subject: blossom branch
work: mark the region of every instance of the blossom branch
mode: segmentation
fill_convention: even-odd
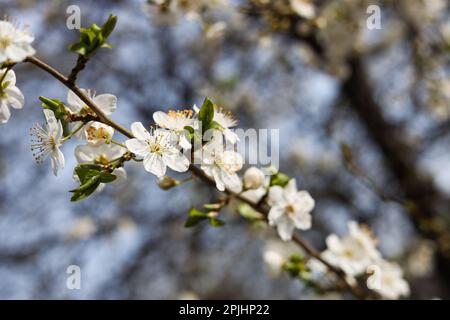
[[[101,122],[107,125],[112,127],[121,133],[129,138],[133,138],[132,133],[127,130],[127,129],[106,116],[106,114],[99,108],[96,105],[78,86],[73,83],[65,76],[57,70],[47,64],[41,60],[33,56],[28,57],[24,60],[36,66],[45,71],[51,75],[58,80],[67,87],[81,99],[98,117]]]
[[[134,138],[133,134],[125,128],[105,115],[105,114],[76,84],[57,70],[36,57],[32,56],[24,60],[34,65],[51,75],[63,84],[78,96],[97,116],[97,121],[101,122],[115,129],[130,139]],[[319,252],[297,233],[295,233],[291,239],[307,253],[325,265],[329,271],[335,274],[338,278],[341,285],[355,296],[359,298],[366,298],[367,296],[359,286],[350,285],[346,278],[345,273],[340,269],[332,265],[322,258]],[[225,188],[224,192],[229,195],[247,204],[257,211],[264,215],[266,222],[269,214],[269,209],[261,203],[256,204],[237,193]],[[203,181],[214,186],[215,182],[199,168],[190,164],[189,170],[197,177]],[[126,156],[121,161],[121,166],[126,161],[130,160],[134,157]]]

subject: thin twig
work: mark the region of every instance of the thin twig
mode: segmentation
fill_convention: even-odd
[[[99,121],[112,127],[124,135],[129,138],[134,138],[133,134],[119,124],[107,117],[104,113],[89,97],[85,95],[77,85],[73,83],[58,71],[36,57],[29,57],[24,61],[31,63],[50,74],[62,83],[78,96],[93,112],[97,114]],[[330,264],[321,257],[320,252],[314,248],[296,232],[293,237],[293,241],[297,244],[310,255],[324,264],[330,271],[338,276],[342,285],[350,291],[354,295],[359,298],[366,298],[366,296],[360,287],[350,285],[346,279],[345,273],[340,269]],[[267,220],[269,211],[267,207],[260,204],[256,204],[243,197],[239,194],[233,192],[225,188],[225,193],[247,204],[257,211],[263,214]],[[209,177],[199,168],[193,165],[188,168],[193,174],[194,176],[199,178],[208,184],[215,185],[214,181]]]

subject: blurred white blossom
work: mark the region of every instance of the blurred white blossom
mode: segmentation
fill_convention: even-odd
[[[15,86],[16,80],[15,71],[11,70],[5,68],[0,70],[0,123],[4,124],[7,123],[11,115],[9,108],[19,109],[23,108],[24,102],[24,97],[19,88]]]
[[[291,179],[285,188],[278,186],[274,186],[269,189],[268,202],[271,207],[268,217],[270,226],[277,226],[278,233],[282,240],[286,241],[291,240],[295,228],[306,230],[311,227],[311,213],[316,203],[307,191],[297,191],[296,179]]]
[[[20,29],[11,22],[9,21],[0,20],[0,64],[7,62],[18,62],[22,61],[26,58],[35,54],[35,51],[31,45],[34,40],[34,36],[30,33],[24,30]]]
[[[63,169],[65,165],[65,159],[63,154],[60,150],[60,147],[63,143],[63,128],[61,122],[55,118],[53,111],[46,109],[43,110],[46,119],[47,125],[44,127],[39,124],[37,124],[31,129],[32,141],[31,149],[35,158],[38,163],[42,163],[47,156],[51,156],[51,164],[55,177],[58,173],[58,171]]]

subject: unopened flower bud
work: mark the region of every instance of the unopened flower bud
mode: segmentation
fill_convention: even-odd
[[[249,167],[251,168],[247,169],[244,175],[244,187],[247,189],[256,189],[264,185],[265,176],[263,172],[257,168],[255,167]]]
[[[164,176],[158,179],[158,185],[161,189],[166,190],[168,190],[178,185],[178,181],[168,176]]]

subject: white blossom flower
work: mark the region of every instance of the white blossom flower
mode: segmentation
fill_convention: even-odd
[[[53,111],[45,109],[43,110],[47,124],[45,128],[38,124],[36,124],[31,130],[32,137],[33,135],[31,148],[34,153],[33,154],[38,163],[42,163],[49,154],[51,158],[51,165],[55,176],[57,175],[58,171],[63,169],[65,165],[65,161],[63,153],[59,149],[63,142],[63,128],[61,122],[55,118]]]
[[[261,170],[255,167],[249,167],[244,174],[243,178],[245,191],[243,191],[240,195],[254,203],[258,203],[267,193],[268,188],[270,183],[270,177],[265,175]]]
[[[21,109],[24,104],[24,97],[20,90],[15,86],[16,82],[16,78],[15,74],[13,70],[7,70],[6,68],[0,70],[0,80],[3,79],[0,84],[0,123],[7,123],[9,119],[11,114],[9,108]]]
[[[80,163],[92,163],[104,165],[108,165],[111,161],[119,158],[123,156],[127,149],[116,145],[108,144],[88,144],[86,145],[80,145],[76,147],[75,152],[75,156],[79,164]],[[114,170],[112,174],[116,175],[116,179],[111,183],[116,184],[120,184],[126,180],[127,176],[125,169],[122,167]],[[96,190],[97,192],[101,192],[105,186],[102,182]]]
[[[136,122],[131,125],[132,132],[135,138],[126,141],[126,145],[129,150],[138,156],[143,158],[143,162],[145,170],[156,175],[158,178],[164,176],[166,171],[167,166],[172,169],[179,172],[184,172],[188,170],[189,166],[189,161],[187,157],[180,152],[178,145],[178,138],[174,132],[162,129],[153,130],[152,134],[148,132],[140,122]]]
[[[230,130],[230,128],[235,127],[238,123],[237,119],[234,116],[231,112],[226,112],[222,109],[218,107],[215,107],[213,121],[217,122],[222,128],[222,132],[224,136],[227,141],[233,144],[240,140],[239,139],[238,135],[234,132]]]
[[[310,213],[316,204],[314,200],[307,191],[297,191],[296,179],[291,179],[285,188],[278,186],[274,186],[269,189],[268,203],[271,207],[268,217],[270,226],[277,226],[278,233],[282,240],[287,241],[291,239],[295,228],[306,230],[311,227],[311,217]]]
[[[363,273],[372,262],[380,258],[380,254],[376,248],[376,241],[369,229],[363,226],[359,226],[355,221],[348,222],[349,234],[341,238],[334,234],[327,237],[326,241],[328,249],[322,253],[322,257],[331,264],[341,268],[348,276],[355,276]]]
[[[79,137],[84,139],[91,143],[102,143],[111,140],[115,130],[111,127],[99,122],[92,121],[86,124]],[[103,94],[97,95],[89,90],[82,89],[82,92],[88,96],[98,107],[107,116],[111,114],[116,110],[117,104],[117,97],[111,94]],[[67,107],[72,114],[89,115],[96,115],[78,96],[69,90],[67,100],[68,104]],[[81,122],[73,122],[70,129],[74,130],[82,124]]]
[[[393,300],[398,299],[402,296],[408,296],[410,292],[409,284],[404,279],[402,270],[398,264],[389,262],[381,259],[374,264],[367,267],[367,273],[371,275],[367,278],[367,287],[372,290],[380,294],[384,298]]]
[[[244,179],[244,185],[245,189],[257,189],[264,185],[265,179],[266,178],[264,174],[261,170],[256,167],[249,167],[244,174],[243,181]]]
[[[227,188],[233,192],[238,193],[242,192],[242,182],[236,172],[242,168],[243,164],[243,159],[240,154],[232,150],[224,150],[223,144],[221,138],[214,138],[203,147],[203,156],[201,168],[208,176],[213,178],[216,184],[218,190],[223,191]]]
[[[307,19],[311,19],[315,17],[315,8],[313,3],[309,0],[290,0],[290,4],[295,13],[299,14],[298,15]]]
[[[114,134],[114,129],[111,127],[100,122],[90,122],[85,126],[84,131],[85,137],[88,142],[95,144],[102,144],[105,142],[110,142]]]
[[[299,248],[295,244],[291,243],[286,243],[279,241],[270,240],[266,242],[263,251],[263,259],[266,264],[268,268],[269,274],[272,276],[280,276],[284,265],[289,261],[290,257],[294,255],[299,253]]]
[[[189,126],[193,128],[197,127],[196,123],[197,119],[193,119],[193,114],[192,110],[188,110],[172,111],[172,110],[167,113],[160,111],[158,111],[153,114],[153,118],[156,124],[163,128],[174,131],[179,138],[179,144],[181,148],[186,149],[192,149],[191,143],[188,136],[189,132],[184,127]]]
[[[12,62],[18,62],[22,61],[26,58],[35,54],[35,51],[31,45],[34,39],[34,37],[28,32],[19,28],[9,21],[0,20],[0,64],[1,64],[7,61]]]

